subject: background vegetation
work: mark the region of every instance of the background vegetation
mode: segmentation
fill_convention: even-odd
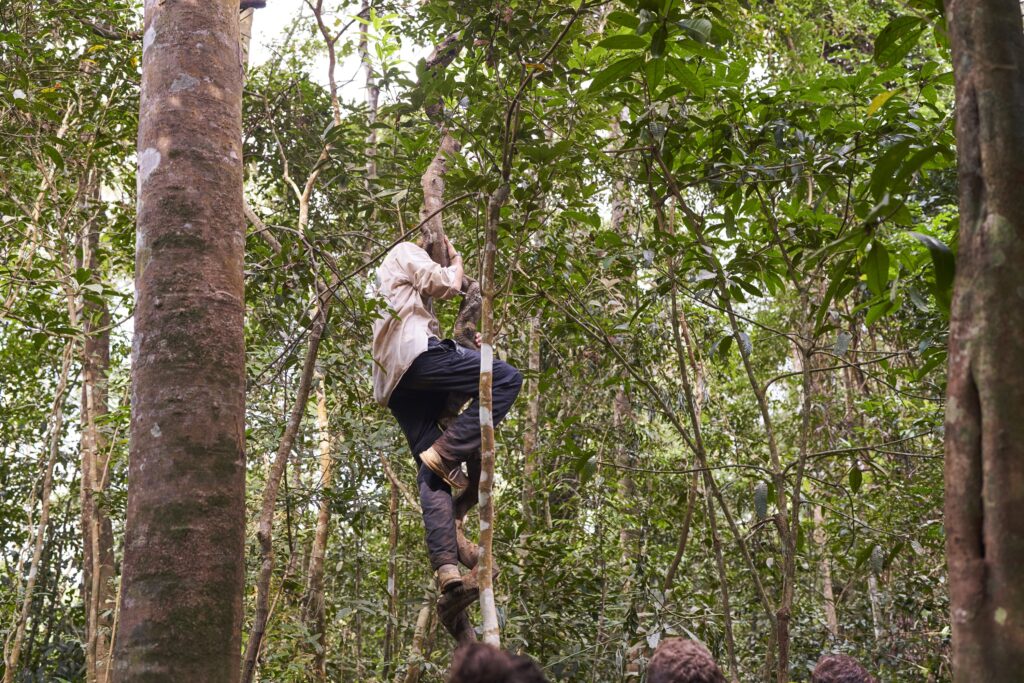
[[[445,228],[475,274],[479,271],[486,203],[507,161],[512,193],[500,216],[497,312],[499,354],[527,374],[526,390],[499,432],[496,555],[504,645],[533,655],[555,681],[638,681],[651,648],[666,634],[700,637],[738,680],[766,680],[777,667],[779,620],[788,623],[789,676],[800,682],[823,651],[848,651],[888,681],[949,680],[941,456],[947,329],[957,224],[951,76],[941,1],[800,0],[549,2],[371,2],[368,8],[329,0],[318,8],[299,4],[272,57],[249,72],[244,115],[247,202],[256,215],[247,244],[249,587],[260,569],[255,527],[268,470],[284,430],[311,325],[314,283],[335,278],[334,301],[318,358],[322,398],[310,400],[276,503],[271,613],[258,675],[265,681],[311,681],[322,656],[328,680],[406,680],[418,666],[424,681],[442,681],[452,642],[435,624],[419,653],[411,647],[418,614],[432,590],[406,444],[391,416],[371,401],[369,338],[377,303],[366,295],[377,257],[419,221],[420,181],[440,138],[423,105],[441,100],[445,124],[462,145],[447,174]],[[97,417],[105,469],[95,508],[112,522],[115,558],[121,558],[127,472],[140,8],[126,0],[13,1],[0,4],[0,352],[0,632],[23,643],[14,681],[86,679],[82,468],[84,339],[109,328],[108,413]],[[379,106],[336,98],[309,69],[324,63],[328,37],[339,61],[364,44]],[[411,44],[424,54],[448,36],[457,36],[458,55],[444,70],[399,63]],[[320,507],[330,512],[322,589],[309,580]],[[323,634],[309,606],[321,589],[325,609]]]

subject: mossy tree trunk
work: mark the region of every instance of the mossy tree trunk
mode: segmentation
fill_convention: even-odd
[[[129,487],[120,622],[114,652],[113,681],[238,681],[244,572],[245,486],[245,379],[243,263],[244,249],[241,125],[242,72],[237,0],[213,0],[202,3],[145,3],[139,137],[138,202]]]

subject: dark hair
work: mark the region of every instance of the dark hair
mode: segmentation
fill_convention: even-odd
[[[548,683],[536,662],[526,656],[513,656],[501,650],[482,643],[473,643],[459,648],[454,654],[448,683]]]
[[[657,648],[648,665],[648,683],[726,683],[725,677],[715,662],[711,654],[705,646],[697,641],[681,638],[671,638],[663,641]]]
[[[812,683],[875,683],[875,679],[852,657],[842,654],[830,654],[820,657],[812,673]]]

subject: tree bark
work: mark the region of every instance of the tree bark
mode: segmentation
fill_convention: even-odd
[[[110,317],[106,302],[101,294],[88,293],[82,300],[82,317],[83,343],[80,456],[81,524],[83,543],[83,594],[86,616],[86,679],[88,683],[106,681],[109,664],[107,658],[113,617],[115,593],[113,582],[115,567],[112,524],[102,501],[108,485],[108,441],[101,425],[108,412],[107,380],[110,362]],[[102,285],[98,255],[100,229],[90,221],[83,236],[81,267],[89,271],[89,284]]]
[[[733,681],[739,681],[738,663],[736,658],[728,580],[720,538],[717,526],[717,517],[714,505],[714,500],[709,496],[705,496],[708,516],[708,522],[719,579],[727,654],[729,659],[729,668]],[[710,473],[705,470],[704,475],[706,483],[710,483]]]
[[[480,384],[481,468],[479,489],[480,559],[477,567],[479,584],[483,642],[500,648],[500,633],[493,587],[493,549],[494,511],[493,490],[495,451],[495,438],[492,412],[493,408],[492,393],[494,327],[493,300],[495,292],[494,282],[498,227],[501,209],[510,193],[508,183],[503,183],[489,199],[487,211],[482,281],[482,311],[481,322],[482,334]]]
[[[946,6],[956,86],[956,134],[958,150],[960,241],[951,317],[945,441],[945,524],[951,600],[953,665],[955,681],[1018,681],[1024,666],[1024,584],[1019,573],[1024,560],[1024,422],[1021,418],[1024,401],[1024,307],[1020,306],[1024,285],[1024,192],[1024,39],[1020,4],[1015,0],[950,0]]]
[[[663,585],[663,590],[666,594],[666,599],[669,592],[672,589],[677,571],[685,552],[691,527],[695,504],[698,493],[698,473],[694,472],[691,478],[691,483],[688,491],[686,509],[675,554],[666,573]]]
[[[813,512],[814,526],[813,538],[820,554],[819,563],[821,575],[823,606],[827,628],[833,639],[839,639],[839,628],[830,563],[827,550],[823,513],[820,505],[816,505]]]
[[[398,614],[398,588],[397,561],[399,534],[399,520],[398,516],[400,493],[397,483],[390,481],[389,510],[389,526],[388,555],[386,587],[388,598],[387,620],[384,647],[384,680],[388,679],[393,666],[399,619]]]
[[[617,386],[613,402],[613,428],[617,436],[615,455],[616,466],[620,469],[618,491],[625,514],[623,526],[620,530],[620,544],[627,560],[633,560],[632,555],[636,550],[636,544],[639,534],[636,528],[636,487],[631,470],[633,463],[630,447],[633,441],[632,434],[633,417],[630,396],[624,382]]]
[[[537,508],[537,492],[535,480],[537,466],[535,453],[539,436],[540,414],[540,314],[535,312],[530,318],[528,349],[528,370],[526,384],[527,403],[526,422],[523,439],[523,451],[524,459],[522,505],[524,526],[528,535],[534,528]]]
[[[358,48],[361,62],[365,72],[365,99],[367,107],[367,121],[371,125],[366,141],[366,176],[365,180],[367,191],[372,193],[377,177],[377,129],[373,127],[377,120],[379,95],[379,88],[369,51],[369,24],[362,24],[360,28],[360,35]],[[365,22],[372,22],[370,0],[362,0],[360,15]]]
[[[876,643],[876,647],[881,645],[885,632],[883,618],[883,612],[877,579],[874,573],[870,573],[867,579],[869,600],[871,609],[873,630]]]
[[[326,644],[324,578],[324,564],[329,533],[330,505],[327,493],[330,487],[333,473],[332,462],[332,448],[326,398],[325,378],[321,372],[317,372],[317,411],[316,424],[319,437],[319,445],[320,475],[317,482],[320,492],[317,519],[310,559],[304,609],[304,617],[309,629],[316,636],[319,646],[314,654],[314,674],[319,681],[326,681]]]
[[[114,681],[201,680],[238,681],[244,573],[245,487],[244,419],[245,403],[243,263],[244,239],[241,126],[242,75],[237,1],[219,0],[202,3],[146,3],[139,137],[137,264],[129,486],[120,627],[114,652]]]

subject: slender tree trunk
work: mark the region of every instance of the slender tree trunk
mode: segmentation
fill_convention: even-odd
[[[364,677],[364,665],[362,653],[363,633],[363,615],[361,610],[357,610],[354,615],[354,657],[357,676],[361,681]],[[363,568],[362,563],[362,534],[356,533],[354,537],[355,548],[354,587],[354,595],[362,595]]]
[[[1024,283],[1024,191],[1024,37],[1020,4],[1015,0],[950,0],[946,6],[956,85],[956,132],[959,162],[960,243],[951,318],[946,420],[945,516],[952,622],[954,680],[998,683],[1019,680],[1024,666],[1024,582],[1019,571],[1024,564],[1024,381],[1024,307],[1020,306]]]
[[[405,676],[401,678],[396,678],[396,683],[418,683],[422,670],[422,664],[425,659],[432,632],[436,626],[436,613],[432,606],[433,600],[432,595],[428,593],[425,603],[419,611],[409,652],[408,665]]]
[[[698,495],[698,473],[694,473],[691,477],[691,483],[688,491],[686,509],[675,554],[666,573],[663,585],[663,590],[667,595],[674,585],[674,580],[686,548],[688,541],[696,499]]]
[[[367,107],[368,122],[371,126],[366,141],[365,153],[367,158],[365,179],[367,190],[372,193],[377,177],[377,129],[373,127],[377,120],[379,95],[379,88],[369,51],[369,25],[363,24],[360,28],[360,35],[358,48],[361,62],[365,73],[365,99]],[[360,15],[364,21],[371,22],[371,0],[362,0]]]
[[[528,346],[528,369],[526,385],[527,402],[526,423],[523,439],[524,464],[522,502],[523,516],[526,533],[531,532],[535,525],[535,516],[538,508],[536,499],[537,493],[535,480],[537,466],[535,453],[539,436],[540,416],[540,314],[535,312],[530,318]]]
[[[63,413],[72,355],[72,346],[70,342],[64,349],[61,370],[51,412],[49,447],[44,465],[40,496],[40,514],[37,524],[32,555],[21,604],[14,627],[5,644],[5,658],[4,683],[12,683],[18,671],[20,657],[33,602],[35,589],[39,574],[49,521],[53,483],[54,466],[59,455],[63,426]]]
[[[316,424],[319,437],[319,450],[320,474],[317,487],[320,492],[317,519],[309,565],[304,615],[309,628],[316,635],[319,646],[314,653],[314,674],[319,681],[326,681],[326,644],[324,580],[324,563],[329,532],[330,512],[330,502],[327,495],[332,479],[332,447],[327,409],[325,379],[322,373],[317,372],[317,413]]]
[[[636,542],[639,534],[634,527],[636,520],[636,486],[630,469],[633,465],[630,449],[632,442],[632,423],[634,419],[632,413],[630,396],[625,385],[620,383],[617,388],[613,401],[613,427],[617,436],[617,443],[615,453],[615,461],[620,470],[618,492],[624,509],[626,513],[623,526],[620,530],[620,544],[624,552],[628,553],[624,559],[632,560],[631,554],[636,550]]]
[[[399,520],[398,516],[400,492],[396,482],[390,482],[389,509],[389,537],[386,588],[388,596],[387,622],[386,627],[384,649],[384,679],[387,680],[393,667],[399,619],[398,610],[398,590],[397,561],[399,534]]]
[[[242,71],[239,50],[238,4],[232,0],[213,0],[203,3],[146,3],[143,47],[138,180],[139,191],[130,468],[120,628],[114,650],[114,681],[187,680],[238,681],[244,568],[245,492],[244,414],[245,404],[243,262],[244,240],[241,128]]]
[[[719,579],[727,653],[729,660],[729,666],[733,681],[739,681],[738,665],[736,657],[727,573],[717,526],[717,517],[714,505],[714,500],[709,496],[705,496],[707,506],[708,522]],[[706,486],[710,484],[710,473],[705,470],[704,474]]]
[[[814,540],[820,555],[819,562],[822,586],[823,606],[827,628],[833,639],[838,639],[839,633],[838,619],[836,610],[833,584],[830,563],[827,551],[823,513],[820,505],[815,505],[814,510]]]
[[[88,293],[82,301],[83,346],[80,456],[81,524],[83,543],[83,593],[86,615],[86,679],[88,683],[106,680],[109,663],[107,659],[114,606],[114,587],[115,565],[112,524],[101,501],[108,484],[108,442],[101,424],[108,412],[107,380],[110,361],[110,317],[105,300],[101,294]],[[81,267],[89,271],[89,282],[95,285],[102,283],[98,256],[99,229],[91,222],[87,225],[82,245]]]
[[[883,611],[877,579],[874,573],[870,573],[867,580],[868,586],[868,593],[872,616],[873,631],[876,643],[881,646],[884,635]]]
[[[494,511],[493,490],[495,451],[495,438],[492,414],[493,407],[492,394],[494,325],[493,302],[495,291],[494,280],[498,230],[501,208],[508,197],[509,189],[508,184],[503,184],[489,199],[487,212],[482,282],[483,303],[481,320],[482,336],[480,382],[481,468],[479,491],[480,509],[479,513],[480,525],[479,543],[481,548],[481,555],[477,570],[480,590],[480,604],[482,623],[482,641],[500,648],[500,634],[493,585],[493,549]]]

